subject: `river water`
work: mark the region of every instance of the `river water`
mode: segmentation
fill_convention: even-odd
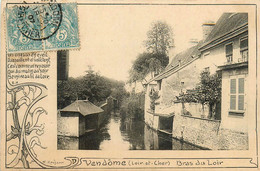
[[[150,128],[142,121],[134,119],[123,119],[115,115],[111,115],[111,116],[102,127],[98,130],[87,134],[78,138],[72,137],[68,137],[58,136],[58,149],[61,150],[201,150],[201,149],[192,145],[172,138],[168,135],[158,132]]]

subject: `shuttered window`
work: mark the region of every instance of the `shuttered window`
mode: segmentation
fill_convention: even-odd
[[[238,81],[238,110],[244,110],[244,78],[239,78]]]
[[[230,109],[232,110],[236,110],[236,95],[231,95],[230,98]]]
[[[244,78],[240,78],[238,79],[239,81],[239,89],[238,87],[239,93],[244,93]]]
[[[236,92],[236,79],[231,79],[230,84],[230,92],[231,94],[235,94]]]
[[[244,88],[245,84],[245,78],[237,78],[235,79],[230,79],[230,110],[233,111],[243,111],[245,110],[244,105],[245,101],[244,103],[245,92]],[[232,112],[232,114],[236,113],[237,112]]]
[[[244,95],[238,95],[238,110],[244,110]]]

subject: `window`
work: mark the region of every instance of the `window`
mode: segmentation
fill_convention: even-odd
[[[241,57],[238,62],[243,62],[248,61],[248,37],[247,37],[240,39],[240,51]]]
[[[230,63],[233,61],[233,45],[231,42],[229,45],[228,43],[225,47],[225,50],[226,54],[227,62]]]
[[[230,81],[230,114],[238,114],[243,115],[245,109],[244,104],[244,99],[245,93],[244,88],[245,82],[245,78],[232,78]]]

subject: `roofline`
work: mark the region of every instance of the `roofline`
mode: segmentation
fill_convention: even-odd
[[[148,80],[146,84],[150,84],[151,82],[156,81],[156,78],[161,76],[176,68],[178,65],[179,67],[179,64],[177,65],[176,66],[171,68],[165,72],[163,72],[155,77],[151,79],[149,81]]]
[[[195,61],[196,60],[200,58],[200,54],[197,58],[195,58],[192,60],[188,62],[181,66],[182,67],[176,68],[174,67],[167,71],[167,72],[160,74],[162,75],[158,75],[158,76],[153,78],[152,80],[148,81],[148,83],[146,84],[148,84],[153,81],[157,81],[161,80],[170,76],[171,75],[165,76],[164,77],[160,79],[156,78],[158,77],[165,74],[169,74],[170,71],[174,71],[170,74],[173,74],[184,68],[188,65]],[[177,70],[174,70],[175,69]]]
[[[247,31],[248,31],[248,22],[244,24],[224,34],[217,37],[209,42],[208,42],[204,44],[200,47],[198,49],[202,52],[215,46],[220,44],[221,43],[239,35]],[[213,43],[212,44],[212,45],[209,44]]]
[[[200,58],[200,54],[197,58],[195,58],[192,60],[186,63],[178,68],[175,68],[173,69],[177,69],[172,71],[174,72],[170,74],[173,74],[184,68],[196,60]],[[166,76],[162,78],[163,79],[168,77],[170,76]],[[167,73],[169,74],[168,71]],[[157,81],[156,78],[155,80]],[[161,80],[161,79],[157,79],[160,80]]]
[[[156,79],[157,78],[164,75],[165,74],[173,70],[178,68],[180,65],[180,64],[177,65],[172,67],[168,70],[162,73],[155,77],[154,78],[155,81]]]
[[[156,77],[153,78],[145,83],[144,85],[147,85],[150,84],[148,85],[155,84],[157,83],[151,83],[156,80],[154,80],[155,78]],[[159,75],[158,74],[158,76],[159,76]]]
[[[104,112],[104,111],[101,107],[94,104],[88,100],[75,100],[74,102],[62,109],[60,109],[60,112],[68,112],[79,113],[83,116],[91,115],[94,114],[98,114]],[[88,101],[89,102],[95,106],[99,108],[101,108],[99,109],[103,111],[92,113],[90,113],[85,115],[80,111],[78,103],[80,101]],[[77,110],[78,111],[72,111],[64,110],[64,109],[74,103],[77,103],[77,108],[76,106]]]
[[[103,111],[99,112],[91,113],[85,115],[79,111],[64,111],[60,110],[60,112],[62,112],[65,113],[63,112],[70,113],[78,113],[82,115],[82,116],[86,116],[94,114],[99,114],[105,111],[102,109],[101,110]]]

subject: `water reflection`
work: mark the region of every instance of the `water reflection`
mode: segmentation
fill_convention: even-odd
[[[87,134],[78,138],[66,137],[58,136],[58,149],[67,150],[78,150],[76,149],[85,150],[117,150],[121,151],[128,150],[202,150],[194,146],[174,139],[173,139],[168,135],[158,132],[150,128],[142,121],[134,119],[125,119],[118,116],[112,115],[110,119],[108,119],[101,129]]]

